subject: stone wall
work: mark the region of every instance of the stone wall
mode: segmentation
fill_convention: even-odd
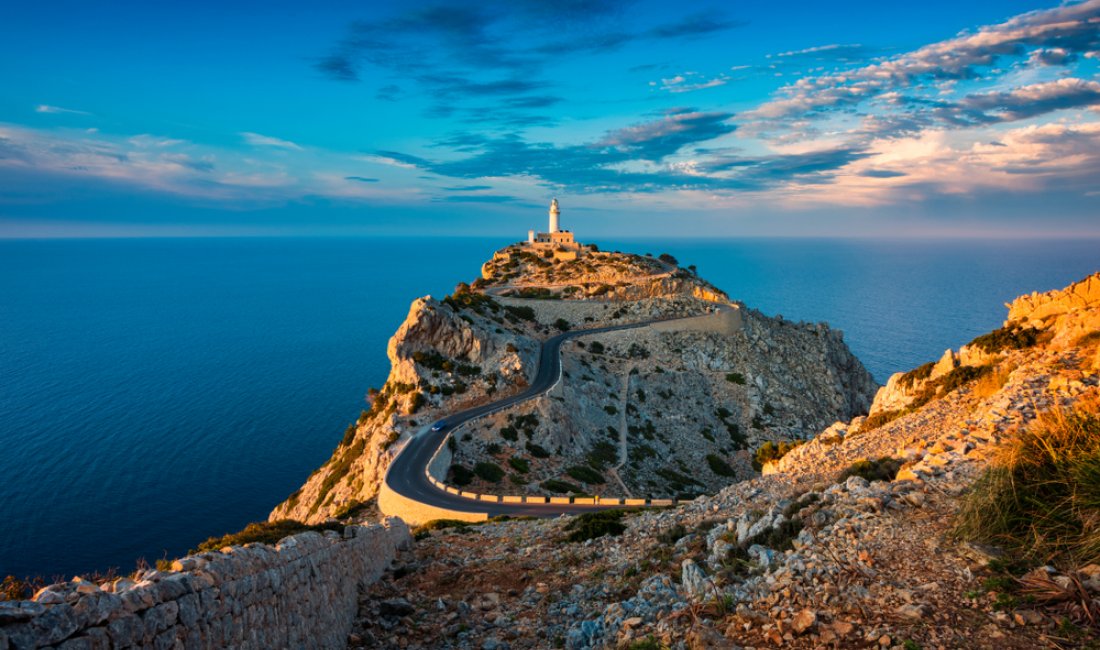
[[[0,602],[0,650],[51,648],[78,650],[121,648],[343,648],[358,610],[358,591],[376,580],[395,557],[396,550],[412,542],[408,527],[399,519],[388,519],[381,525],[347,527],[342,535],[335,532],[307,532],[285,538],[276,545],[253,544],[190,556],[174,562],[171,571],[145,571],[133,579],[123,578],[101,585],[81,580],[53,585],[38,592],[32,601]]]

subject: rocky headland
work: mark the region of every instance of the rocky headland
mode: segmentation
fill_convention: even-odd
[[[842,334],[824,324],[795,323],[766,316],[735,301],[674,260],[595,250],[575,260],[559,260],[518,245],[499,250],[481,269],[481,277],[442,299],[418,298],[387,347],[392,370],[382,389],[370,393],[371,406],[348,431],[329,462],[314,473],[300,490],[271,512],[271,521],[288,518],[311,523],[355,513],[370,514],[387,466],[407,438],[442,416],[522,390],[533,378],[540,342],[556,333],[659,318],[700,318],[575,338],[562,349],[562,381],[550,393],[477,421],[455,435],[448,483],[486,494],[592,494],[620,497],[692,497],[752,476],[751,451],[766,441],[805,439],[835,420],[866,413],[877,385],[844,343]]]

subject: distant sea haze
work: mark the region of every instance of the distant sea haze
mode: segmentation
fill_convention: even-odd
[[[0,241],[0,528],[0,574],[62,576],[114,567],[129,572],[137,560],[179,556],[205,538],[262,519],[324,461],[363,407],[366,388],[383,384],[387,374],[386,343],[418,295],[445,296],[457,282],[476,279],[481,263],[510,240],[397,238],[371,239],[283,239]],[[748,306],[793,320],[824,321],[844,331],[848,344],[881,383],[893,372],[924,363],[1002,323],[1005,302],[1022,293],[1061,287],[1100,268],[1097,242],[933,242],[796,240],[662,241],[596,241],[605,249],[671,254]]]

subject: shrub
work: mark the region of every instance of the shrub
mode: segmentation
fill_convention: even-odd
[[[526,450],[534,457],[543,459],[551,457],[551,453],[543,447],[535,443],[529,442],[525,445]]]
[[[566,473],[572,478],[587,484],[602,484],[606,482],[605,479],[600,472],[588,466],[573,466],[566,469]]]
[[[598,341],[593,341],[588,345],[587,349],[590,353],[595,354],[602,354],[605,350],[605,346]]]
[[[610,415],[615,415],[618,413],[618,409],[613,405],[609,405],[604,406],[603,410]]]
[[[219,537],[210,537],[199,545],[192,553],[197,553],[217,550],[227,546],[238,546],[250,543],[256,543],[275,544],[285,537],[307,531],[343,530],[344,525],[339,523],[326,523],[315,525],[309,525],[293,520],[281,520],[273,522],[257,522],[248,524],[244,529],[236,533],[227,534]]]
[[[492,455],[496,455],[500,453],[502,449],[498,443],[490,443],[485,446],[485,453]]]
[[[720,476],[732,477],[736,475],[736,473],[732,467],[722,458],[714,454],[708,454],[706,457],[707,462],[712,472]]]
[[[559,318],[554,322],[554,326],[559,330],[564,332],[568,330],[572,327],[569,322],[563,318]]]
[[[933,361],[921,365],[903,374],[899,379],[899,385],[904,388],[910,388],[915,382],[927,379],[930,375],[936,363]]]
[[[615,444],[605,441],[601,441],[594,444],[586,459],[589,465],[599,470],[605,469],[603,468],[618,461],[618,448]]]
[[[535,310],[529,306],[505,306],[506,313],[515,320],[534,321],[535,319]]]
[[[1025,328],[1009,325],[980,336],[971,341],[969,345],[977,347],[988,353],[993,353],[1008,349],[1021,349],[1033,346],[1039,341],[1040,330],[1032,328]]]
[[[517,472],[525,474],[530,471],[530,464],[526,459],[516,456],[512,456],[508,461],[509,465]]]
[[[867,416],[860,427],[860,432],[867,432],[882,426],[912,411],[905,409],[899,409],[897,410],[881,411],[872,415]]]
[[[666,253],[663,253],[658,256],[658,259],[668,264],[677,266],[678,262],[676,258],[670,254]]]
[[[801,440],[793,440],[795,441],[766,442],[757,449],[752,463],[755,470],[760,471],[765,463],[779,460],[790,451],[805,442]]]
[[[732,383],[743,385],[747,382],[743,374],[736,372],[731,372],[726,375],[726,380]]]
[[[501,429],[500,434],[503,439],[513,442],[516,442],[518,439],[518,433],[517,429],[513,426],[506,426]]]
[[[1097,413],[1097,402],[1079,405],[1076,411],[1055,411],[1043,415],[1004,446],[992,464],[974,484],[964,500],[956,521],[956,532],[962,537],[1002,546],[1013,556],[1043,563],[1055,563],[1066,566],[1100,562],[1100,450],[1100,417]]]
[[[890,457],[881,457],[873,461],[862,459],[856,461],[841,473],[838,480],[842,482],[853,476],[859,476],[869,481],[881,480],[886,481],[892,481],[903,464],[902,460]]]
[[[494,463],[486,461],[481,461],[475,464],[474,471],[475,475],[484,480],[493,483],[497,483],[505,476],[505,472],[501,467]]]
[[[468,468],[462,465],[454,464],[449,469],[449,482],[461,487],[471,484],[475,474]]]
[[[556,493],[580,493],[581,491],[580,487],[565,481],[554,479],[543,481],[540,485],[541,488],[546,491]]]
[[[628,511],[619,509],[613,509],[581,514],[573,518],[563,529],[569,532],[565,539],[570,542],[579,542],[597,538],[608,535],[613,536],[621,535],[627,527],[621,521]]]

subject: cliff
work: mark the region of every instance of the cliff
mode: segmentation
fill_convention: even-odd
[[[532,380],[540,341],[564,329],[582,329],[668,317],[699,317],[682,323],[578,338],[563,347],[563,381],[549,394],[479,421],[456,437],[454,481],[490,493],[546,494],[599,489],[601,494],[670,496],[708,492],[753,474],[747,451],[765,440],[807,437],[829,422],[866,412],[876,384],[844,344],[842,335],[823,324],[794,323],[767,317],[734,301],[701,278],[665,259],[611,252],[596,252],[568,262],[541,256],[519,245],[500,250],[481,269],[481,278],[441,300],[418,298],[386,348],[392,369],[382,389],[371,392],[371,406],[346,433],[330,460],[269,515],[271,520],[289,518],[311,523],[362,512],[368,514],[387,466],[406,439],[428,423],[462,409],[517,392]],[[472,472],[481,464],[483,477]]]
[[[374,586],[351,638],[352,647],[431,646],[441,639],[446,647],[687,648],[787,647],[792,648],[979,648],[1094,647],[1100,637],[1100,557],[1096,546],[1065,545],[1063,553],[1030,555],[969,538],[959,527],[968,504],[994,486],[1005,462],[1016,462],[1022,444],[1035,444],[1061,463],[1072,439],[1096,453],[1100,446],[1100,306],[1094,298],[1095,276],[1067,288],[1014,301],[1004,326],[963,347],[982,351],[983,364],[961,349],[914,372],[910,397],[887,403],[881,391],[872,418],[857,417],[833,423],[771,465],[771,471],[674,509],[625,514],[612,512],[558,520],[514,521],[427,532],[401,562],[417,569]],[[1054,497],[1033,504],[1059,518],[1040,517],[1022,524],[1024,542],[1063,543],[1072,532],[1093,541],[1100,508],[1094,500],[1066,519]],[[395,635],[381,604],[396,593],[409,599],[417,629]],[[1067,486],[1068,494],[1095,495],[1095,457],[1070,458],[1065,471],[1077,474],[1084,492]],[[1029,455],[1007,494],[1026,489],[1037,459]],[[746,330],[761,327],[777,342],[776,326],[744,312]],[[1043,431],[1068,431],[1061,445],[1048,446]],[[1059,494],[1046,475],[1038,475],[1044,495]],[[667,363],[652,356],[645,363]]]

